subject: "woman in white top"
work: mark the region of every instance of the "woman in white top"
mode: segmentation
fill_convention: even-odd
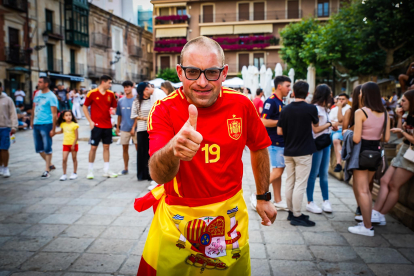
[[[332,208],[329,202],[328,179],[328,172],[330,155],[330,151],[331,137],[330,139],[331,128],[337,131],[338,122],[329,122],[328,104],[331,102],[331,90],[329,86],[325,84],[321,84],[316,87],[312,102],[318,109],[319,124],[318,127],[313,127],[313,136],[317,145],[318,151],[313,154],[312,159],[312,166],[307,185],[307,193],[308,203],[306,209],[311,212],[316,213],[322,213],[322,210],[326,212],[333,212]],[[323,200],[322,209],[314,202],[313,195],[316,179],[319,174],[321,191]]]
[[[137,176],[138,180],[151,180],[149,172],[148,164],[149,158],[149,136],[147,130],[147,124],[148,116],[154,102],[150,98],[154,90],[149,84],[148,82],[141,82],[137,87],[137,96],[133,104],[131,114],[131,118],[135,118],[136,122],[133,124],[137,126]]]
[[[82,118],[82,116],[80,104],[80,95],[78,91],[78,89],[74,89],[71,93],[72,103],[72,111],[74,115],[78,120]]]

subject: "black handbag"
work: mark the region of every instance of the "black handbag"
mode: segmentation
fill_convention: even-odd
[[[323,134],[314,139],[317,151],[319,151],[327,147],[332,143],[331,136],[330,134]]]
[[[380,142],[380,151],[366,150],[360,152],[359,159],[359,167],[366,168],[377,168],[382,160],[383,154],[382,156],[383,148],[383,142]],[[384,118],[383,131],[383,135],[382,139],[384,140],[385,138],[385,134],[387,119],[387,113],[385,110]]]

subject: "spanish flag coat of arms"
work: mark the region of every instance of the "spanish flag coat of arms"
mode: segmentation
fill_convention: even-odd
[[[271,144],[269,137],[251,101],[241,94],[229,89],[222,88],[218,99],[212,106],[198,110],[197,130],[203,137],[203,142],[193,160],[188,162],[181,161],[178,173],[170,182],[160,185],[143,197],[135,200],[134,208],[140,212],[153,206],[155,214],[150,228],[137,275],[177,275],[181,276],[192,275],[250,275],[250,262],[248,236],[248,217],[247,208],[243,198],[242,183],[243,166],[241,159],[246,144],[251,150],[263,149]],[[150,155],[166,145],[181,128],[188,119],[188,104],[181,87],[166,98],[155,103],[149,115],[148,130],[150,137]]]

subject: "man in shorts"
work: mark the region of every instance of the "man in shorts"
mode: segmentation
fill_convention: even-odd
[[[102,75],[99,80],[100,84],[97,88],[92,90],[87,94],[85,102],[83,106],[83,110],[86,117],[89,122],[91,131],[91,136],[90,140],[91,148],[89,154],[89,167],[87,177],[87,179],[94,179],[93,169],[97,148],[101,140],[103,144],[104,172],[103,176],[109,178],[116,178],[118,175],[109,171],[109,165],[110,155],[109,148],[112,141],[112,125],[111,121],[110,108],[117,108],[117,102],[114,93],[108,89],[112,86],[112,78],[106,75]],[[88,109],[89,105],[91,108],[90,115]]]
[[[51,163],[52,157],[52,138],[55,134],[55,130],[57,118],[57,109],[58,103],[57,98],[53,92],[49,90],[50,79],[46,77],[40,77],[38,84],[39,91],[36,95],[33,101],[33,116],[31,116],[31,125],[33,125],[33,133],[36,152],[40,154],[45,161],[46,165],[46,169],[41,176],[41,179],[46,179],[50,177],[50,170],[55,168]]]
[[[18,121],[15,106],[11,98],[6,94],[2,92],[2,84],[0,83],[0,137],[0,176],[7,178],[10,177],[10,172],[8,166],[9,156],[10,138],[10,134],[14,134],[18,127]]]
[[[270,157],[272,169],[269,182],[272,184],[274,193],[274,205],[279,210],[288,210],[287,204],[282,200],[281,193],[281,183],[282,185],[281,177],[284,171],[285,166],[284,155],[284,141],[283,136],[277,134],[277,125],[280,113],[283,107],[283,97],[287,96],[291,90],[291,80],[286,76],[277,76],[274,80],[274,86],[276,89],[274,93],[265,101],[263,110],[261,114],[261,119],[272,142],[268,149]],[[251,203],[254,210],[256,210],[256,195],[252,193],[251,199]]]
[[[122,83],[124,89],[125,96],[120,99],[117,106],[116,113],[118,116],[117,130],[116,131],[120,138],[120,144],[122,145],[123,149],[124,170],[122,170],[118,175],[124,175],[128,174],[129,152],[129,144],[132,137],[136,149],[137,149],[136,126],[136,120],[131,119],[131,111],[133,103],[136,97],[134,97],[132,93],[133,83],[130,81],[126,81]]]

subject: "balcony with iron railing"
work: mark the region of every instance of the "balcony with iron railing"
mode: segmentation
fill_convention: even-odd
[[[63,40],[64,38],[64,26],[59,25],[50,23],[51,22],[45,22],[44,26],[45,32],[48,36],[50,38],[56,39],[59,40]]]
[[[6,62],[9,63],[19,65],[28,65],[30,61],[30,53],[26,50],[22,48],[18,47],[5,47],[5,54]]]
[[[166,16],[159,16],[155,17],[155,23],[156,25],[173,24],[182,24],[189,23],[189,21],[190,17],[187,15],[168,15]]]
[[[22,12],[27,12],[28,8],[28,1],[26,0],[2,0],[2,2],[3,6],[9,8]]]
[[[91,78],[99,78],[103,75],[108,75],[112,77],[112,79],[115,75],[115,71],[113,69],[109,68],[105,68],[94,66],[88,66],[88,77]]]
[[[45,63],[47,67],[47,71],[57,73],[63,73],[62,66],[62,60],[60,59],[52,59],[46,58],[45,61]]]
[[[254,21],[273,20],[296,19],[300,19],[302,16],[302,9],[296,9],[294,10],[285,10],[254,12],[241,12],[237,13],[233,12],[224,13],[204,14],[199,16],[199,23],[209,23],[232,22]]]
[[[141,58],[142,58],[143,54],[142,47],[140,47],[132,44],[128,46],[128,51],[130,56]]]
[[[69,62],[68,65],[70,69],[69,74],[71,75],[84,76],[85,74],[85,65],[81,63],[75,63]]]
[[[160,39],[155,42],[154,52],[155,51],[159,52],[174,53],[180,53],[182,49],[187,42],[187,39],[183,38],[180,38],[176,39]]]
[[[107,49],[112,47],[112,42],[111,37],[105,34],[101,33],[92,33],[92,44],[93,46],[107,48]]]

